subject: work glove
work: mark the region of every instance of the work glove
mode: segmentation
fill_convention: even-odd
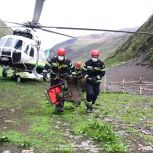
[[[90,77],[88,75],[85,75],[84,79],[86,80]]]
[[[96,83],[100,83],[101,82],[101,78],[100,75],[97,75],[96,79]]]
[[[43,70],[44,75],[46,72],[47,74],[47,70]]]
[[[101,83],[101,80],[96,80],[96,83]]]
[[[98,80],[102,80],[101,79],[100,75],[97,75],[96,79]]]
[[[72,78],[76,78],[76,72],[72,72],[72,74],[71,72]]]
[[[43,70],[43,76],[47,76],[47,70]]]
[[[43,70],[43,81],[46,81],[47,79],[47,70]]]
[[[72,72],[72,75],[76,75],[76,72]]]

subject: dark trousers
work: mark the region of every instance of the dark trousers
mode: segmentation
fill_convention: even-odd
[[[92,102],[92,104],[94,104],[96,100],[98,95],[99,95],[100,89],[100,84],[98,84],[90,82],[87,81],[86,84],[86,89],[87,91],[86,96],[87,102]]]

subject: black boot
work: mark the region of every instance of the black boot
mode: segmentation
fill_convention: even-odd
[[[95,104],[95,99],[93,102],[92,100],[92,105]]]
[[[55,112],[59,113],[62,112],[63,112],[63,107],[64,107],[63,103],[58,103],[55,107]]]
[[[87,106],[86,112],[88,113],[92,113],[92,109],[93,110],[92,106]]]

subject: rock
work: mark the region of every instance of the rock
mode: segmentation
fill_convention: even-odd
[[[113,119],[108,117],[106,117],[105,116],[104,121],[109,122],[113,122]]]
[[[61,128],[57,125],[56,124],[55,129],[59,129]]]
[[[15,113],[15,109],[11,109],[11,112],[14,113]]]
[[[59,121],[57,121],[57,124],[61,124],[61,122]]]
[[[3,129],[6,129],[8,127],[4,126]]]
[[[85,147],[88,146],[89,146],[90,141],[88,140],[83,142],[82,143],[81,145]]]
[[[67,127],[66,131],[70,131],[69,127],[68,129]]]
[[[11,153],[10,150],[6,150],[4,151],[2,152],[4,153]]]
[[[128,134],[124,131],[118,131],[117,134],[119,136],[127,136]]]
[[[20,153],[34,153],[33,150],[24,150]]]
[[[146,135],[152,134],[148,131],[142,130],[139,130]]]
[[[69,126],[69,123],[65,122],[64,123],[63,125],[65,126]]]
[[[143,147],[139,150],[146,151],[153,151],[153,148],[150,146],[145,146]]]
[[[5,123],[13,123],[13,121],[11,120],[5,120]]]

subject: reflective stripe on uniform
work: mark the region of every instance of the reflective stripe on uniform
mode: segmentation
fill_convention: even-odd
[[[87,66],[87,70],[92,70],[94,68],[91,66]]]
[[[63,64],[58,66],[60,68],[67,68],[68,66]]]
[[[86,106],[90,107],[91,105],[92,107],[92,102],[85,101]]]
[[[58,64],[56,63],[52,63],[51,66],[54,67],[58,67]]]
[[[92,69],[96,70],[99,70],[100,72],[101,68],[99,67],[95,67]]]

